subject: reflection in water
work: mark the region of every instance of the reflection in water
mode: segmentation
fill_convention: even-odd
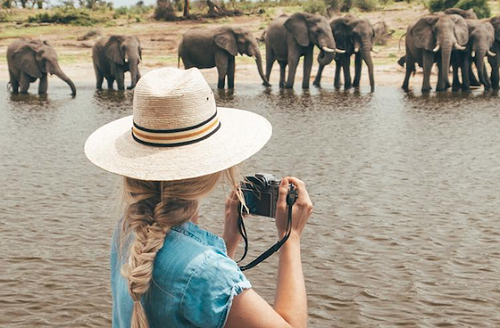
[[[310,311],[310,327],[390,327],[400,325],[429,327],[450,326],[500,327],[500,264],[499,239],[500,187],[497,180],[500,164],[500,125],[497,94],[480,90],[464,93],[405,93],[396,88],[379,88],[372,94],[367,90],[299,89],[283,90],[239,83],[236,90],[214,90],[219,106],[242,108],[264,115],[273,123],[273,137],[263,150],[245,162],[243,173],[269,172],[276,176],[295,175],[305,180],[316,209],[304,234],[303,259]],[[108,251],[115,215],[109,200],[115,189],[117,177],[95,168],[84,157],[83,144],[90,133],[103,124],[132,113],[133,92],[97,91],[90,85],[79,89],[76,99],[68,97],[65,85],[53,85],[49,96],[28,95],[10,96],[0,89],[0,96],[8,100],[0,109],[0,141],[2,148],[0,182],[4,188],[0,210],[0,247],[5,250],[0,278],[0,326],[17,327],[50,326],[101,327],[110,325],[111,301],[109,288]],[[255,257],[275,241],[274,221],[261,218],[248,218],[247,228],[250,241],[249,258]],[[278,257],[273,257],[247,274],[257,291],[272,303]],[[214,196],[203,203],[200,220],[205,228],[221,233],[224,193],[219,189]]]

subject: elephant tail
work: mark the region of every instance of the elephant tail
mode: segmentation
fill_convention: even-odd
[[[400,37],[398,45],[398,49],[401,50],[401,42],[402,38],[406,36],[407,33],[405,33]]]

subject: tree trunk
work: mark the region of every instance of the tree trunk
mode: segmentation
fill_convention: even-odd
[[[188,18],[189,16],[190,0],[184,0],[184,4],[183,15],[184,18]]]

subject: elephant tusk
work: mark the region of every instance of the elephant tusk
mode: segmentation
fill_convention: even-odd
[[[487,53],[489,56],[496,57],[494,56],[498,55],[490,50],[489,49]]]
[[[440,49],[440,45],[438,44],[433,50],[433,52],[438,52]]]
[[[475,55],[475,51],[472,51],[471,53],[471,57],[474,58],[476,54]]]
[[[342,49],[335,49],[335,52],[341,54],[347,53],[346,52],[346,51]]]
[[[463,51],[467,48],[463,46],[462,46],[457,43],[455,43],[454,46],[456,50]]]
[[[332,49],[330,48],[325,46],[325,47],[322,48],[323,51],[324,49],[324,51],[329,53],[333,53],[337,50],[334,49]]]
[[[371,51],[377,54],[381,52],[372,48]]]
[[[359,47],[355,47],[354,50],[355,53],[358,53],[359,51]]]

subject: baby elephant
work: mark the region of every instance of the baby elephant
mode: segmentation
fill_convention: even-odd
[[[22,93],[27,93],[31,83],[39,79],[39,85],[38,94],[46,94],[48,87],[48,83],[47,74],[54,74],[67,83],[71,87],[72,95],[76,95],[76,88],[74,84],[61,69],[58,63],[57,55],[53,47],[47,41],[35,40],[29,40],[21,39],[13,42],[8,46],[7,53],[7,59],[10,78],[10,83],[13,94],[18,94],[20,88]]]
[[[138,38],[134,36],[128,36],[114,35],[112,36],[99,38],[93,46],[92,55],[93,62],[96,79],[96,88],[100,90],[102,87],[103,79],[106,78],[108,85],[108,89],[113,89],[113,84],[116,79],[118,90],[124,90],[124,80],[125,72],[130,71],[131,77],[131,84],[126,89],[133,89],[141,77],[138,66],[142,58],[140,42]]]
[[[268,81],[264,75],[262,65],[262,60],[257,41],[250,31],[240,27],[225,26],[213,29],[199,28],[189,29],[184,35],[178,49],[179,58],[181,58],[186,69],[194,67],[201,69],[217,67],[219,79],[218,80],[218,89],[224,89],[226,76],[228,81],[228,86],[230,89],[234,88],[235,62],[235,57],[238,53],[247,55],[255,58],[256,63],[259,74],[265,86],[269,86]]]

